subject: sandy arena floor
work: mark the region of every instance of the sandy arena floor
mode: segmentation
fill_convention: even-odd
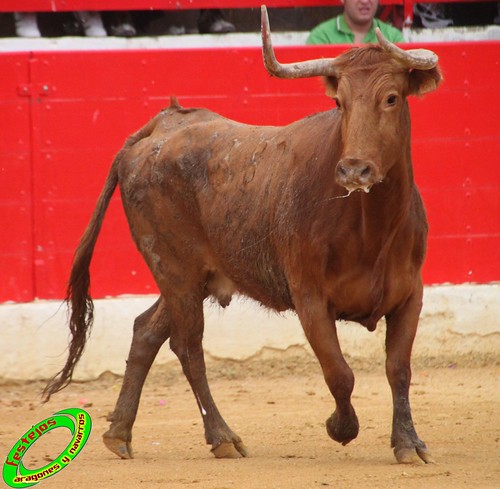
[[[352,365],[357,377],[353,400],[361,425],[359,437],[345,448],[328,438],[323,424],[334,406],[315,360],[307,355],[282,355],[273,358],[254,359],[243,363],[209,361],[209,374],[213,394],[227,422],[242,438],[250,452],[251,458],[232,460],[215,460],[204,443],[202,422],[193,396],[177,365],[155,367],[145,387],[134,433],[135,459],[127,461],[116,458],[101,442],[101,435],[107,428],[106,415],[113,410],[122,379],[108,374],[93,382],[72,385],[45,405],[40,405],[38,394],[43,384],[6,384],[0,387],[0,456],[3,460],[18,438],[34,424],[64,408],[85,405],[93,420],[92,434],[83,451],[62,471],[38,485],[44,489],[128,488],[271,489],[346,488],[387,489],[406,488],[447,489],[500,488],[500,368],[491,364],[479,367],[465,361],[435,367],[423,364],[414,368],[412,395],[413,414],[418,433],[427,444],[436,460],[435,465],[396,465],[389,444],[392,407],[389,388],[381,366]],[[58,455],[70,439],[69,431],[57,429],[42,438],[30,448],[22,462],[31,469],[43,466]]]

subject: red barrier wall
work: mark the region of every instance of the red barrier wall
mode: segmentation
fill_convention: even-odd
[[[255,48],[221,49],[26,53],[0,54],[0,72],[9,75],[0,77],[0,190],[0,301],[29,301],[35,298],[62,299],[74,249],[88,221],[112,160],[128,135],[136,130],[168,103],[169,94],[176,94],[183,106],[204,106],[241,121],[258,124],[285,124],[310,113],[331,108],[333,103],[325,97],[319,80],[280,80],[269,78],[262,65],[260,50]],[[429,251],[424,276],[426,283],[492,282],[500,279],[500,173],[497,166],[500,149],[500,103],[498,97],[500,82],[500,42],[438,44],[428,46],[440,55],[445,81],[439,90],[423,99],[412,101],[414,170],[428,211],[430,223]],[[93,297],[133,293],[151,293],[157,289],[130,238],[117,193],[108,212],[92,265]],[[278,47],[278,58],[284,62],[337,54],[343,47]]]

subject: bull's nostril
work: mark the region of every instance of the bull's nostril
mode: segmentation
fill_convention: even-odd
[[[361,172],[360,175],[362,177],[366,177],[370,176],[372,172],[371,173],[371,168],[370,166],[366,166]]]
[[[338,175],[344,177],[348,176],[347,175],[347,171],[345,167],[341,165],[338,165],[337,170]]]

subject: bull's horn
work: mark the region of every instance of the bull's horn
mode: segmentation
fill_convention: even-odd
[[[437,66],[438,62],[438,56],[432,51],[424,49],[418,49],[404,50],[389,41],[384,37],[379,28],[375,28],[375,32],[380,45],[387,52],[395,59],[408,68],[424,70],[429,70]]]
[[[281,78],[303,78],[317,76],[334,76],[336,72],[334,64],[335,58],[327,58],[287,64],[281,64],[276,59],[272,45],[268,15],[266,5],[261,5],[261,25],[263,49],[263,56],[264,64],[268,72],[272,75]]]

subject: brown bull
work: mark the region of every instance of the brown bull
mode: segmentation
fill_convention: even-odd
[[[234,122],[204,109],[183,109],[176,100],[128,140],[113,164],[91,220],[76,251],[68,289],[72,338],[67,363],[46,388],[46,397],[66,386],[82,353],[94,313],[89,292],[89,266],[104,214],[115,188],[119,185],[132,236],[150,269],[162,295],[155,304],[135,320],[133,338],[122,389],[104,440],[107,447],[122,458],[132,457],[132,430],[145,378],[160,347],[168,338],[191,386],[203,419],[206,439],[216,457],[246,456],[247,452],[241,440],[226,424],[212,398],[206,378],[202,341],[204,327],[203,300],[214,296],[224,307],[235,293],[249,296],[271,309],[296,311],[336,403],[336,410],[326,422],[328,435],[345,446],[358,435],[359,424],[350,400],[355,376],[341,354],[335,324],[337,320],[355,321],[373,331],[381,318],[386,317],[386,370],[393,397],[392,445],[398,462],[431,461],[431,456],[414,429],[409,403],[410,357],[422,302],[421,269],[425,253],[427,228],[425,212],[413,178],[410,148],[410,115],[406,97],[435,90],[441,79],[435,54],[424,50],[402,51],[378,34],[380,45],[352,49],[337,58],[280,65],[273,55],[266,12],[263,8],[264,61],[271,75],[292,78],[324,75],[328,94],[336,99],[339,108],[311,116],[284,127],[257,127]]]

